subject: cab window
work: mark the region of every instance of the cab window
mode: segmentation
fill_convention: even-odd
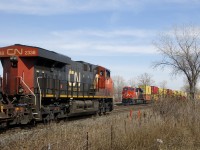
[[[125,91],[127,91],[129,89],[126,87],[122,89]]]
[[[100,72],[100,76],[103,76],[104,74],[102,70]]]
[[[110,75],[110,71],[108,70],[106,70],[106,77],[108,77],[109,79]]]

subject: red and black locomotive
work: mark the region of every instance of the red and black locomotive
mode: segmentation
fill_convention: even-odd
[[[73,116],[88,114],[105,113],[113,110],[113,82],[110,75],[110,71],[104,67],[81,61],[73,61],[69,57],[47,50],[37,47],[16,44],[11,46],[0,48],[0,57],[3,69],[3,77],[1,78],[0,93],[0,126],[4,126],[14,124],[23,124],[34,123],[38,121],[43,121],[47,122],[51,120]]]

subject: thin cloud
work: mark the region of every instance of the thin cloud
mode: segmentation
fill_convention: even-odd
[[[101,46],[96,46],[95,49],[99,51],[103,51],[107,53],[108,54],[115,55],[119,54],[117,55],[126,54],[149,54],[156,53],[156,51],[153,46],[149,45],[144,46],[140,45],[139,46],[129,45],[99,45]]]
[[[144,53],[148,54],[157,53],[153,46],[151,45],[151,41],[156,33],[155,31],[138,29],[137,30],[131,29],[121,29],[119,30],[108,31],[102,30],[88,30],[66,31],[55,31],[51,33],[54,38],[58,43],[53,45],[58,45],[61,49],[66,50],[72,50],[73,52],[80,53],[83,55],[118,55],[139,54],[144,54]]]
[[[117,56],[126,56],[140,54],[156,54],[157,52],[155,48],[151,45],[137,45],[137,46],[129,44],[125,45],[118,43],[111,44],[107,43],[100,43],[102,44],[91,42],[83,42],[77,41],[72,43],[68,43],[59,41],[44,41],[46,42],[38,43],[35,42],[34,44],[40,47],[51,50],[56,51],[56,52],[72,56]]]
[[[138,3],[136,0],[131,1],[129,0],[83,0],[85,1],[79,0],[75,0],[77,1],[71,0],[4,0],[0,2],[0,10],[5,12],[16,13],[37,14],[41,15],[45,15],[63,13],[70,13],[85,12],[108,11],[112,11],[119,10],[117,11],[131,10],[131,8],[136,7],[137,7]]]
[[[43,33],[44,36],[40,37],[32,35],[31,37],[12,37],[9,42],[19,43],[23,43],[23,44],[36,46],[51,50],[56,51],[60,53],[66,53],[66,51],[72,55],[78,55],[97,56],[101,55],[102,56],[124,55],[141,54],[152,54],[157,53],[156,49],[152,46],[151,42],[156,32],[155,31],[138,29],[118,29],[110,31],[100,30],[81,30],[59,31],[53,31],[49,33]],[[6,43],[7,40],[1,37],[2,43]]]
[[[0,3],[0,11],[10,13],[28,14],[39,15],[46,15],[57,14],[70,13],[91,12],[95,12],[116,11],[126,11],[139,12],[143,10],[146,6],[153,5],[175,4],[177,4],[187,6],[191,6],[195,7],[196,6],[191,4],[199,4],[198,0],[163,0],[164,1],[156,0],[149,1],[147,0],[139,0],[141,1],[135,0],[83,0],[50,0],[1,0]],[[113,20],[117,19],[115,15]]]
[[[69,38],[76,37],[83,37],[102,38],[135,38],[133,37],[140,38],[147,38],[155,36],[155,33],[158,32],[153,30],[135,29],[118,29],[116,30],[108,30],[110,31],[102,30],[80,30],[56,31],[51,32],[52,35],[54,35],[58,37],[64,38],[71,37]]]

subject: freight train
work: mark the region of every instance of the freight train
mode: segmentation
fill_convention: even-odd
[[[3,127],[15,124],[34,124],[40,121],[48,122],[52,120],[56,120],[74,116],[90,114],[104,114],[113,110],[113,83],[109,69],[101,66],[92,64],[82,61],[73,61],[70,57],[51,51],[42,48],[31,46],[17,44],[0,48],[0,58],[3,70],[3,76],[0,81],[0,126]]]
[[[174,90],[168,89],[160,88],[156,86],[152,86],[142,85],[137,88],[135,88],[128,86],[123,87],[122,94],[122,103],[125,105],[137,104],[142,103],[151,103],[157,101],[162,98],[171,98],[182,99],[180,100],[186,99],[187,95],[187,94],[181,91]]]

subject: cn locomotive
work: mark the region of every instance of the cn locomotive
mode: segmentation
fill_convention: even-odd
[[[17,44],[0,48],[0,57],[3,70],[3,77],[0,78],[0,126],[7,126],[15,124],[30,124],[43,121],[48,122],[52,120],[57,120],[62,118],[66,118],[74,116],[90,114],[104,114],[113,110],[113,82],[110,74],[110,70],[104,67],[98,65],[94,65],[83,61],[73,61],[70,57],[37,47]]]
[[[128,105],[142,103],[146,103],[146,100],[144,96],[143,91],[141,88],[135,88],[127,86],[125,86],[124,88],[123,86],[122,95],[122,102],[124,105]]]

